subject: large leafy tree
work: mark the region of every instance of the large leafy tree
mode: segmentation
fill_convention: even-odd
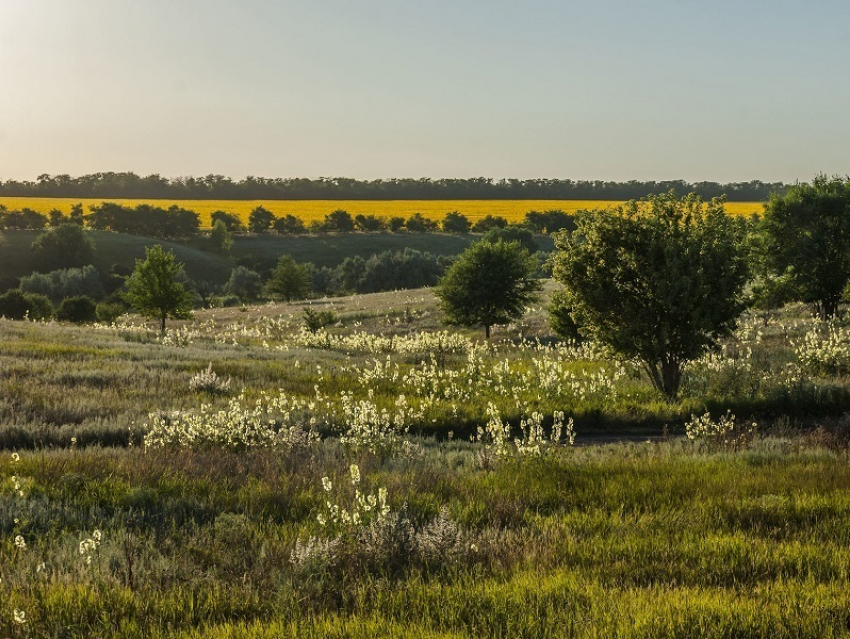
[[[614,210],[582,212],[577,218],[578,229],[558,235],[554,276],[565,285],[572,318],[581,329],[624,356],[640,361],[655,387],[672,400],[678,393],[685,363],[698,357],[734,328],[742,306],[742,290],[748,275],[743,223],[726,216],[721,198],[705,203],[694,194],[679,199],[673,192],[630,202]]]
[[[491,326],[505,324],[522,317],[528,304],[534,301],[541,287],[539,281],[535,279],[536,261],[519,243],[499,241],[492,243],[482,241],[471,245],[448,269],[434,291],[440,300],[440,307],[447,324],[463,326],[483,326],[489,340]]]
[[[184,319],[191,316],[193,295],[178,280],[184,266],[176,261],[173,252],[165,252],[161,245],[146,248],[145,260],[136,260],[135,269],[126,281],[127,289],[124,297],[127,302],[142,315],[160,321],[160,330],[164,333],[166,319]]]
[[[780,275],[788,274],[803,301],[813,304],[822,318],[832,316],[837,312],[843,289],[850,278],[850,178],[827,177],[822,175],[816,177],[811,184],[804,183],[792,186],[784,196],[773,195],[765,209],[763,226],[767,244],[766,253],[775,272]]]

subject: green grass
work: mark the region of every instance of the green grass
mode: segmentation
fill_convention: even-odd
[[[323,533],[314,521],[324,498],[320,477],[344,475],[347,460],[334,445],[324,445],[303,457],[270,452],[240,454],[217,451],[160,453],[92,449],[25,454],[14,472],[23,479],[25,498],[0,494],[0,524],[7,539],[22,533],[29,547],[15,552],[10,542],[0,546],[0,576],[6,589],[0,607],[27,610],[31,636],[224,637],[328,636],[477,637],[752,637],[847,636],[850,619],[850,466],[845,455],[768,439],[743,452],[706,455],[675,442],[569,450],[543,461],[504,462],[487,471],[478,467],[471,444],[426,445],[422,455],[408,462],[358,458],[366,481],[387,487],[393,509],[425,523],[443,506],[460,527],[464,541],[449,561],[423,564],[393,554],[393,537],[384,538],[376,557],[364,558],[356,548],[336,567],[316,565],[306,574],[288,560],[296,540]],[[103,531],[103,544],[87,566],[76,548],[96,527]],[[8,613],[0,616],[0,633],[16,633]],[[14,471],[4,460],[0,471],[6,478]]]

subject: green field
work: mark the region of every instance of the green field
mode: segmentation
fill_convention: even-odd
[[[850,483],[846,412],[850,407],[846,376],[809,371],[797,348],[815,326],[802,308],[790,308],[768,324],[747,316],[722,354],[691,366],[681,398],[665,403],[634,366],[585,347],[553,347],[541,301],[520,324],[495,331],[493,344],[485,345],[478,330],[438,334],[442,323],[429,289],[313,301],[314,307],[334,309],[340,322],[325,334],[301,332],[303,303],[198,311],[193,320],[171,323],[165,337],[137,319],[91,327],[0,320],[0,524],[0,636],[229,637],[843,637],[850,628]],[[685,439],[686,421],[708,409],[715,418],[731,408],[741,429],[719,438]],[[575,443],[547,444],[555,410],[574,420]],[[545,440],[536,455],[519,425],[540,411]],[[360,513],[361,523],[334,523],[330,504]],[[385,489],[388,512],[362,509]],[[493,414],[513,429],[500,445]],[[210,364],[218,382],[192,382]],[[383,409],[393,426],[382,432]]]

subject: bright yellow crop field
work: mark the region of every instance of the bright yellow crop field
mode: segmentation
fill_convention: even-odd
[[[202,227],[210,227],[210,213],[221,210],[236,214],[246,223],[251,211],[258,206],[262,206],[279,217],[289,213],[300,218],[306,223],[316,220],[322,221],[325,215],[337,209],[344,209],[353,215],[362,214],[372,214],[386,218],[397,216],[407,217],[417,212],[430,219],[441,220],[448,212],[457,211],[465,215],[473,222],[490,214],[504,217],[511,222],[521,221],[527,212],[532,210],[543,211],[551,209],[559,209],[569,213],[584,209],[604,208],[622,204],[618,201],[584,200],[392,200],[388,201],[368,200],[197,200],[109,199],[109,201],[132,207],[146,203],[166,208],[175,204],[199,213]],[[45,214],[55,208],[68,214],[73,204],[81,203],[87,212],[90,205],[100,204],[104,199],[2,197],[1,197],[0,204],[11,210],[18,210],[26,207]],[[733,215],[747,215],[761,212],[763,205],[758,202],[733,202],[726,205],[727,212]]]

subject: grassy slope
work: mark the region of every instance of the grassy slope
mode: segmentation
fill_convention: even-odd
[[[291,254],[297,262],[312,262],[319,266],[336,266],[347,257],[360,256],[365,258],[385,250],[403,250],[408,247],[438,255],[454,255],[461,252],[481,235],[457,235],[405,233],[401,234],[352,234],[317,236],[283,237],[272,234],[261,236],[236,236],[230,258],[207,251],[204,238],[197,238],[184,244],[109,232],[91,231],[96,247],[95,266],[102,272],[109,272],[114,263],[132,267],[136,259],[144,257],[144,247],[159,244],[174,252],[178,259],[183,262],[190,277],[222,283],[228,278],[235,259],[246,258],[272,265],[280,255]],[[38,232],[33,231],[0,231],[0,281],[29,274],[39,269],[30,247]],[[537,242],[541,249],[551,250],[553,246],[552,238],[539,235]]]
[[[173,251],[179,261],[183,262],[190,277],[220,281],[226,281],[232,267],[226,258],[177,243],[129,235],[99,231],[90,231],[96,247],[94,265],[102,273],[109,273],[114,263],[133,268],[136,259],[144,258],[145,247],[160,244],[168,250]],[[0,231],[0,278],[17,278],[39,270],[39,266],[30,248],[33,241],[39,233],[35,231]]]

